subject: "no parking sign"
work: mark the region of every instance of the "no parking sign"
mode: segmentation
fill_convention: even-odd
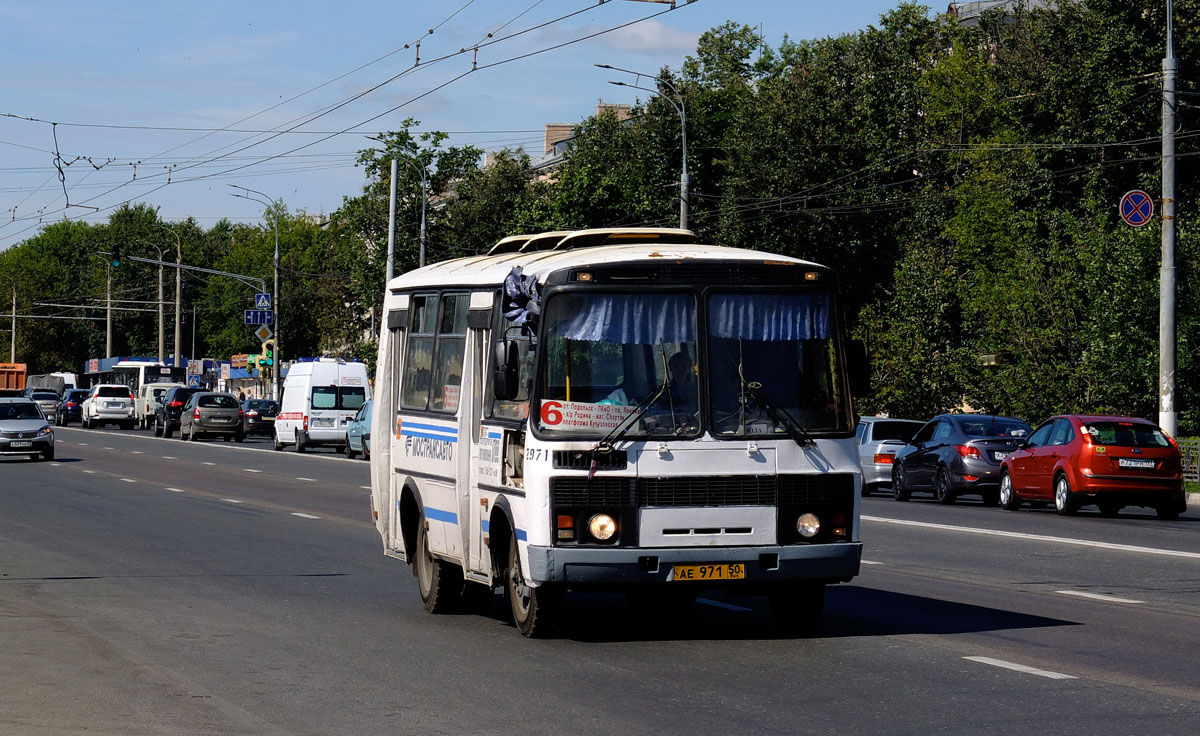
[[[1141,190],[1131,190],[1123,195],[1119,207],[1119,211],[1122,218],[1126,223],[1134,227],[1140,227],[1149,223],[1153,217],[1154,211],[1153,201],[1147,193]]]

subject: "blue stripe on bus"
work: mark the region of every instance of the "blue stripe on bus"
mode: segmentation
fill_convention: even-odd
[[[425,432],[417,432],[407,431],[407,425],[405,425],[401,432],[401,436],[408,436],[445,441],[453,443],[457,443],[457,436],[451,435],[436,434]]]
[[[403,427],[412,427],[425,430],[443,432],[457,434],[458,430],[456,427],[451,426],[449,427],[445,426],[419,423],[401,419]]]
[[[527,536],[526,531],[518,528],[516,532],[517,539],[521,541],[527,541]]]
[[[521,541],[527,541],[527,534],[525,530],[521,529],[517,529],[516,532],[517,539]],[[482,533],[490,533],[490,522],[487,520],[481,520]]]
[[[439,521],[458,525],[457,513],[433,508],[427,506],[425,509],[425,514],[428,519],[435,521]]]

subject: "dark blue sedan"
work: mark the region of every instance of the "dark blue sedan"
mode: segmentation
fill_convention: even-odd
[[[892,487],[894,500],[907,501],[913,491],[929,491],[941,504],[952,504],[960,495],[980,495],[985,505],[994,506],[999,503],[999,485],[1002,460],[1018,447],[1032,429],[1025,421],[1009,417],[974,414],[943,414],[926,423],[896,455],[892,472]]]
[[[89,392],[83,389],[68,389],[57,406],[55,413],[55,423],[59,426],[68,426],[72,421],[81,422],[81,412],[82,404]]]

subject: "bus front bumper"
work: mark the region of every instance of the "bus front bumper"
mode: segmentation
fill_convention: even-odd
[[[532,582],[599,586],[672,582],[676,565],[742,564],[744,579],[711,581],[726,587],[788,581],[848,582],[859,573],[862,548],[861,541],[823,544],[783,546],[658,548],[575,548],[528,546],[529,578]]]

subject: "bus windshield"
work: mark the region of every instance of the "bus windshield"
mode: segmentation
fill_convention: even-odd
[[[699,430],[699,398],[696,363],[698,311],[694,294],[600,293],[566,293],[549,300],[543,340],[542,397],[539,412],[540,429],[603,437],[630,419],[629,434],[644,436],[695,436]]]
[[[811,431],[823,432],[848,430],[850,421],[840,377],[832,313],[832,295],[827,292],[810,291],[785,293],[713,293],[707,298],[708,372],[714,435],[771,435]]]

